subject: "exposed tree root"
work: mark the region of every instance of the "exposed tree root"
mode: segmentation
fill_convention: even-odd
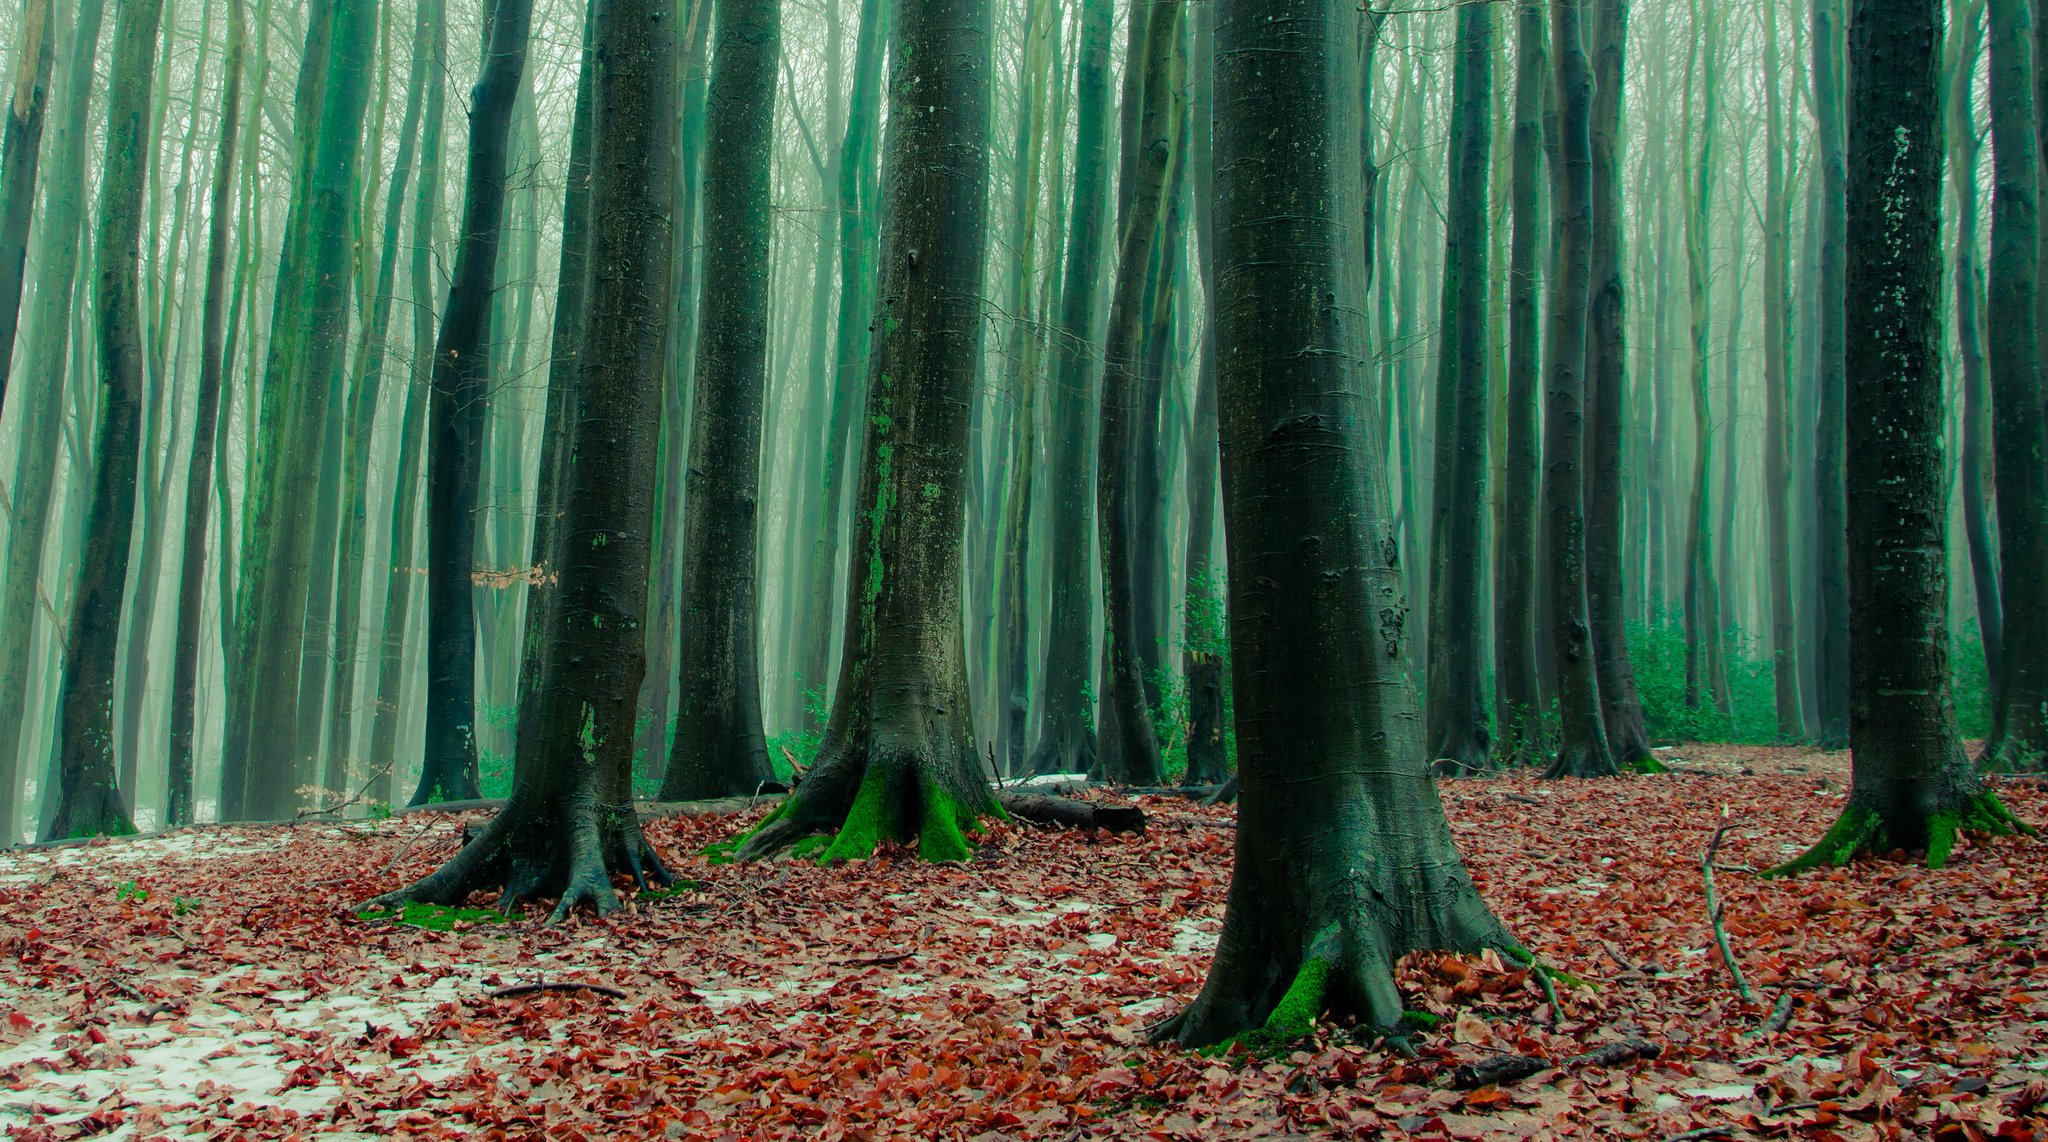
[[[1989,773],[2030,774],[2048,772],[2048,752],[2030,751],[2017,735],[2006,733],[1996,740],[1986,742],[1983,752],[1977,760],[1978,770]]]
[[[1502,1055],[1454,1068],[1449,1075],[1450,1085],[1456,1090],[1471,1090],[1486,1086],[1512,1083],[1550,1069],[1585,1066],[1612,1067],[1642,1059],[1654,1059],[1663,1051],[1659,1044],[1639,1039],[1629,1039],[1601,1047],[1586,1053],[1561,1060],[1552,1060],[1526,1055]]]
[[[1604,778],[1618,776],[1620,772],[1611,756],[1583,745],[1560,751],[1541,776],[1547,780],[1567,778]]]
[[[1768,877],[1784,877],[1815,869],[1844,866],[1861,853],[1882,853],[1894,847],[1881,814],[1852,798],[1837,821],[1817,844],[1793,860],[1759,874]],[[1980,791],[1969,795],[1957,809],[1932,812],[1925,823],[1925,861],[1930,870],[1945,867],[1960,834],[1970,832],[1998,836],[2019,834],[2036,835],[2033,827],[2013,817],[1994,792]]]
[[[921,858],[935,862],[966,861],[972,851],[966,834],[985,816],[1005,816],[1005,810],[985,784],[978,805],[948,790],[928,767],[905,753],[868,758],[851,797],[847,797],[847,763],[821,762],[804,788],[792,794],[739,843],[735,855],[740,860],[759,860],[795,846],[802,856],[816,855],[820,863],[868,859],[885,839],[916,847]],[[810,838],[831,836],[820,852]]]

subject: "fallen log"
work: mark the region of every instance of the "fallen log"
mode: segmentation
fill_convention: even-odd
[[[1498,1056],[1459,1066],[1450,1071],[1450,1082],[1453,1089],[1470,1090],[1489,1085],[1502,1085],[1519,1081],[1546,1070],[1585,1066],[1612,1067],[1641,1059],[1651,1059],[1661,1054],[1661,1045],[1639,1039],[1628,1039],[1600,1047],[1586,1053],[1558,1060],[1518,1054]]]
[[[1147,816],[1136,806],[1112,806],[1083,801],[1032,794],[1001,792],[998,796],[999,803],[1013,817],[1040,823],[1080,829],[1103,829],[1113,833],[1144,833]]]
[[[574,992],[585,991],[621,1000],[627,999],[626,993],[618,988],[596,983],[568,981],[545,981],[504,987],[489,993],[492,999],[506,999],[547,992]]]

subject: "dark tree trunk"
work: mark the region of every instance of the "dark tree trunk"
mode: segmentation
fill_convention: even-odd
[[[1607,742],[1587,610],[1582,423],[1591,263],[1590,105],[1593,81],[1583,40],[1582,15],[1586,0],[1555,0],[1551,10],[1557,116],[1557,159],[1553,171],[1553,248],[1545,426],[1543,499],[1547,532],[1546,572],[1551,620],[1555,628],[1551,646],[1552,672],[1560,722],[1560,746],[1547,771],[1549,776],[1612,776],[1617,770]]]
[[[4,409],[13,349],[17,332],[40,155],[54,51],[53,29],[49,26],[50,0],[26,0],[15,74],[8,95],[4,129],[0,136],[0,409]]]
[[[2033,41],[2028,0],[1991,0],[1987,3],[1990,90],[1988,102],[1993,143],[1994,178],[1987,306],[1993,460],[1999,538],[2002,660],[1983,762],[1998,768],[2040,768],[2048,764],[2048,573],[2048,425],[2044,425],[2037,326],[2035,322],[2041,238],[2038,210],[2040,171],[2032,91]]]
[[[490,393],[491,352],[486,344],[502,231],[510,125],[524,74],[532,11],[532,0],[496,0],[492,10],[485,59],[472,95],[464,213],[447,302],[435,345],[429,413],[428,516],[428,605],[426,733],[420,782],[411,804],[478,797],[475,722],[476,635],[474,589],[477,495]]]
[[[241,0],[230,0],[220,128],[211,185],[199,391],[188,469],[170,719],[165,825],[175,827],[193,821],[193,754],[197,707],[198,653],[203,632],[203,604],[209,519],[213,494],[226,495],[226,487],[215,488],[212,477],[228,360],[225,353],[229,298],[228,263],[232,250],[233,191],[246,27]]]
[[[1846,173],[1842,122],[1845,90],[1841,77],[1840,0],[1813,0],[1813,97],[1817,130],[1816,151],[1820,212],[1815,278],[1819,314],[1814,382],[1818,408],[1814,459],[1817,616],[1814,663],[1819,720],[1819,745],[1840,749],[1848,743],[1849,669],[1848,563],[1844,477],[1845,322],[1844,251],[1849,235],[1845,213]]]
[[[1799,655],[1792,572],[1796,556],[1790,523],[1791,459],[1789,324],[1794,313],[1790,284],[1790,197],[1786,189],[1787,147],[1776,5],[1765,7],[1766,185],[1764,220],[1764,293],[1766,418],[1761,493],[1765,502],[1771,644],[1778,739],[1790,742],[1806,736],[1800,688]]]
[[[772,209],[770,183],[780,38],[780,0],[724,0],[718,5],[704,164],[704,280],[716,284],[702,291],[690,437],[689,483],[683,520],[684,608],[678,685],[681,707],[660,797],[671,802],[751,794],[772,777],[761,718],[756,587],[760,450],[767,367]]]
[[[1591,276],[1585,382],[1589,415],[1585,478],[1586,584],[1592,644],[1608,746],[1617,765],[1642,765],[1652,759],[1626,635],[1626,579],[1624,553],[1624,480],[1622,441],[1628,403],[1621,187],[1625,141],[1622,117],[1627,0],[1593,0],[1593,32],[1595,84],[1590,126],[1591,184]]]
[[[1483,773],[1492,767],[1492,738],[1483,675],[1483,540],[1490,434],[1488,294],[1491,287],[1487,257],[1491,240],[1487,206],[1491,153],[1492,62],[1495,51],[1492,6],[1470,3],[1459,8],[1447,171],[1444,270],[1441,292],[1430,571],[1426,731],[1427,756],[1440,774]]]
[[[547,627],[537,700],[522,705],[521,748],[511,800],[484,832],[437,872],[385,898],[456,904],[476,890],[502,887],[501,908],[529,899],[558,898],[557,920],[585,904],[601,915],[619,907],[610,873],[667,881],[668,875],[640,833],[631,787],[635,710],[645,665],[645,616],[670,276],[676,34],[673,5],[662,0],[598,0],[591,15],[593,157],[589,210],[589,288],[568,453],[559,494],[564,513],[556,537],[560,580],[544,605]]]
[[[46,818],[44,840],[134,832],[115,782],[113,688],[134,511],[145,356],[139,301],[139,243],[144,191],[150,159],[150,88],[163,0],[118,0],[100,209],[95,232],[96,328],[101,372],[91,496],[80,555],[81,578],[73,600],[59,700],[59,778],[56,813]]]
[[[860,499],[861,552],[849,591],[845,658],[819,760],[802,786],[742,847],[742,856],[762,857],[809,836],[837,833],[824,857],[864,859],[886,838],[914,844],[928,860],[961,860],[969,855],[962,830],[997,807],[976,751],[966,674],[961,596],[970,395],[981,373],[979,326],[987,241],[991,36],[986,0],[899,0],[890,42],[889,116],[884,158],[885,217]]]
[[[1962,390],[1959,503],[1963,511],[1982,651],[1991,694],[1997,695],[2001,665],[2001,607],[1996,553],[1991,536],[1989,465],[1988,381],[1982,313],[1987,289],[1981,250],[1979,167],[1982,146],[1975,115],[1974,84],[1982,49],[1984,0],[1971,0],[1955,17],[1963,39],[1950,70],[1948,109],[1949,172],[1957,213],[1953,278],[1959,382]]]
[[[1542,755],[1542,700],[1538,679],[1536,638],[1538,511],[1542,479],[1540,450],[1541,345],[1539,248],[1543,223],[1538,182],[1543,161],[1543,93],[1548,72],[1542,3],[1523,0],[1517,6],[1516,76],[1509,199],[1511,228],[1507,290],[1509,337],[1506,374],[1504,485],[1497,531],[1495,639],[1502,759],[1530,763]]]
[[[1139,358],[1147,268],[1157,241],[1167,172],[1172,150],[1169,73],[1182,5],[1178,0],[1156,0],[1147,17],[1142,60],[1143,78],[1137,140],[1125,146],[1126,155],[1137,152],[1128,210],[1120,214],[1119,256],[1104,345],[1104,371],[1097,467],[1097,503],[1105,601],[1105,702],[1113,709],[1116,740],[1103,743],[1102,770],[1113,781],[1149,786],[1160,782],[1160,752],[1146,699],[1137,580],[1138,518],[1134,474],[1140,433]]]
[[[1850,557],[1852,787],[1843,814],[1819,845],[1778,872],[1844,862],[1859,851],[1924,850],[1929,867],[1943,866],[1961,829],[2005,834],[2016,827],[1998,800],[1977,782],[1956,732],[1949,670],[1946,476],[1942,453],[1943,393],[1939,291],[1943,148],[1938,71],[1942,22],[1939,0],[1854,0],[1849,38],[1852,103],[1849,111],[1846,284],[1848,541]]]
[[[38,289],[30,298],[33,309],[24,361],[33,383],[21,423],[51,425],[60,423],[65,405],[65,373],[73,321],[83,216],[89,195],[84,188],[93,75],[104,8],[103,0],[80,0],[56,100],[59,107],[46,175],[48,200],[39,228]],[[13,511],[8,532],[5,572],[0,589],[0,844],[14,841],[19,817],[20,742],[32,717],[27,708],[40,570],[51,512],[60,432],[22,433],[10,490]]]
[[[1026,769],[1031,773],[1090,772],[1098,755],[1091,696],[1093,674],[1090,541],[1095,442],[1093,361],[1107,202],[1109,64],[1113,4],[1106,0],[1081,0],[1076,101],[1076,149],[1059,323],[1048,395],[1049,549],[1055,553],[1048,578],[1049,613],[1043,678],[1041,735]]]
[[[1188,13],[1193,22],[1192,165],[1195,227],[1199,245],[1199,268],[1205,307],[1187,470],[1188,524],[1185,583],[1183,668],[1188,706],[1185,786],[1221,785],[1229,776],[1225,692],[1228,647],[1221,558],[1215,537],[1219,487],[1220,455],[1217,373],[1213,121],[1214,97],[1213,49],[1215,8],[1201,3]],[[1371,233],[1370,194],[1366,194],[1366,234]],[[1361,131],[1361,144],[1369,140],[1370,130]],[[1369,156],[1360,165],[1370,171]],[[1369,80],[1361,88],[1369,95]]]
[[[1223,933],[1203,992],[1159,1031],[1160,1036],[1202,1046],[1261,1029],[1276,1038],[1300,1035],[1327,1009],[1391,1028],[1402,1015],[1393,966],[1410,949],[1521,951],[1480,898],[1453,844],[1429,775],[1414,694],[1405,678],[1405,599],[1366,385],[1362,245],[1354,236],[1363,205],[1356,93],[1360,83],[1355,9],[1305,0],[1227,0],[1218,6],[1215,55],[1217,298],[1225,514],[1232,572],[1230,609],[1240,748],[1239,842]]]

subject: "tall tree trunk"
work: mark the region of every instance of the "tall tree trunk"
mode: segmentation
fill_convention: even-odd
[[[171,705],[164,824],[173,827],[191,823],[194,818],[194,737],[198,714],[197,699],[199,647],[202,636],[208,528],[213,495],[226,499],[228,489],[213,482],[219,426],[227,411],[222,406],[229,359],[226,352],[227,326],[231,318],[227,269],[233,246],[232,224],[246,29],[241,0],[229,0],[221,117],[211,183],[199,391],[187,475]]]
[[[555,536],[561,581],[544,603],[546,629],[537,700],[521,709],[520,748],[511,800],[481,835],[440,870],[384,899],[458,903],[476,889],[501,886],[503,908],[527,899],[558,897],[557,920],[584,904],[601,915],[620,907],[609,878],[615,872],[667,882],[669,876],[642,836],[632,804],[634,721],[645,661],[645,617],[671,270],[675,44],[674,5],[666,0],[597,0],[591,14],[593,157],[589,209],[590,290],[576,388],[569,455],[558,494],[564,513]]]
[[[724,0],[718,5],[704,165],[704,278],[718,285],[702,292],[690,438],[690,482],[684,507],[683,590],[689,617],[683,624],[678,686],[682,702],[661,796],[668,801],[751,794],[773,777],[766,751],[760,704],[758,599],[759,479],[763,407],[766,394],[772,210],[770,183],[780,42],[780,0]]]
[[[1987,0],[1990,114],[1994,167],[1987,306],[1993,464],[1999,534],[2002,661],[1983,761],[2000,769],[2048,767],[2048,574],[2048,425],[2044,414],[2036,313],[2041,240],[2038,206],[2041,173],[2031,79],[2035,65],[2030,6],[2025,0]]]
[[[150,86],[163,0],[117,0],[101,202],[95,235],[96,323],[102,390],[98,398],[91,499],[80,556],[81,580],[73,598],[59,701],[60,732],[57,807],[44,829],[44,840],[134,832],[115,782],[113,687],[134,513],[145,355],[139,300],[139,244],[144,191],[149,162]]]
[[[1483,541],[1489,438],[1488,307],[1488,180],[1491,164],[1492,63],[1495,52],[1492,7],[1484,4],[1459,7],[1447,169],[1444,270],[1440,307],[1430,575],[1426,731],[1427,756],[1440,774],[1482,773],[1492,767],[1492,739],[1483,675]]]
[[[1946,475],[1942,458],[1943,395],[1939,285],[1943,152],[1938,70],[1941,17],[1939,0],[1854,0],[1850,36],[1848,230],[1846,306],[1848,544],[1850,548],[1852,786],[1841,817],[1817,846],[1778,872],[1844,862],[1859,851],[1924,851],[1930,868],[1944,865],[1961,829],[2006,834],[2017,827],[1998,800],[1978,783],[1957,734],[1949,668]]]
[[[1709,468],[1714,436],[1710,394],[1710,230],[1719,97],[1721,17],[1708,7],[1696,4],[1695,39],[1688,55],[1685,121],[1700,123],[1697,151],[1688,150],[1685,234],[1687,253],[1694,442],[1685,587],[1685,702],[1694,709],[1709,699],[1722,714],[1729,713],[1710,656],[1723,635],[1714,555]]]
[[[1138,541],[1133,466],[1137,463],[1139,346],[1146,272],[1157,238],[1172,145],[1169,72],[1182,6],[1179,0],[1156,0],[1148,19],[1142,59],[1143,76],[1138,141],[1124,149],[1138,154],[1128,210],[1120,215],[1119,257],[1104,346],[1104,373],[1097,463],[1097,501],[1105,599],[1105,701],[1110,705],[1117,739],[1103,744],[1103,769],[1110,780],[1156,786],[1160,775],[1160,752],[1147,705],[1139,634],[1135,547]]]
[[[1594,87],[1582,33],[1584,0],[1555,0],[1550,13],[1557,108],[1557,158],[1553,172],[1553,253],[1544,450],[1548,593],[1554,636],[1551,642],[1552,670],[1560,720],[1560,747],[1547,772],[1548,776],[1610,776],[1618,772],[1607,742],[1587,610],[1582,419],[1591,268],[1590,106]]]
[[[23,424],[56,425],[64,418],[66,369],[73,321],[82,306],[74,307],[84,208],[89,199],[85,179],[93,75],[104,10],[103,0],[81,0],[77,8],[69,53],[55,93],[58,106],[39,236],[38,279],[24,360],[32,386]],[[23,729],[37,720],[28,708],[28,684],[35,671],[33,634],[38,621],[38,585],[49,521],[61,434],[57,430],[22,433],[11,487],[13,514],[8,532],[7,561],[0,591],[0,843],[11,843],[17,834]]]
[[[1241,781],[1237,855],[1221,941],[1201,994],[1156,1033],[1195,1046],[1262,1029],[1275,1038],[1299,1037],[1328,1008],[1389,1028],[1402,1017],[1394,962],[1412,949],[1521,951],[1481,900],[1458,855],[1429,777],[1413,689],[1406,682],[1403,585],[1366,390],[1363,245],[1353,236],[1362,208],[1356,9],[1309,0],[1228,0],[1218,5],[1215,55],[1217,280],[1224,503],[1232,572],[1230,606]]]
[[[1111,0],[1080,0],[1077,60],[1076,145],[1060,314],[1048,394],[1048,547],[1059,555],[1051,564],[1048,586],[1049,610],[1043,680],[1041,733],[1026,769],[1035,773],[1092,771],[1098,754],[1091,695],[1093,675],[1091,516],[1093,506],[1095,385],[1093,367],[1108,190],[1109,58],[1113,21]]]
[[[1521,0],[1517,5],[1516,83],[1513,110],[1508,297],[1509,346],[1506,367],[1506,451],[1501,519],[1497,523],[1495,654],[1503,760],[1530,762],[1542,755],[1542,708],[1536,636],[1538,511],[1542,480],[1540,419],[1541,371],[1540,276],[1539,250],[1544,222],[1540,207],[1543,94],[1547,68],[1543,5],[1537,0]]]
[[[824,858],[866,858],[884,838],[914,844],[928,860],[961,860],[970,855],[961,830],[997,808],[976,750],[967,682],[961,599],[970,395],[981,373],[979,326],[987,240],[992,41],[986,0],[899,0],[890,43],[889,128],[885,146],[885,220],[861,488],[862,558],[849,590],[845,661],[819,760],[803,786],[742,845],[742,856],[761,857],[813,835],[837,833]]]
[[[1796,741],[1806,736],[1800,693],[1799,653],[1792,573],[1795,560],[1788,503],[1791,479],[1789,398],[1790,368],[1788,324],[1794,312],[1790,286],[1790,196],[1786,187],[1787,148],[1777,5],[1765,6],[1766,182],[1764,212],[1765,430],[1761,494],[1765,502],[1771,643],[1777,735],[1781,741]]]
[[[435,346],[429,416],[430,460],[428,467],[428,691],[422,775],[411,803],[474,798],[478,795],[475,723],[476,630],[474,588],[477,497],[490,392],[489,316],[495,287],[505,199],[509,131],[524,73],[532,12],[532,0],[495,0],[486,54],[471,105],[464,213],[449,295]]]
[[[1844,261],[1849,234],[1846,218],[1846,171],[1842,119],[1846,91],[1841,76],[1841,16],[1843,0],[1813,0],[1812,46],[1817,172],[1820,202],[1819,239],[1815,269],[1819,315],[1814,383],[1818,403],[1814,461],[1817,624],[1814,663],[1819,711],[1819,745],[1839,749],[1848,743],[1849,691],[1848,541],[1844,479],[1845,322]]]
[[[1640,765],[1653,760],[1626,636],[1623,437],[1627,406],[1625,287],[1623,282],[1622,201],[1623,150],[1626,140],[1622,116],[1627,0],[1593,0],[1594,88],[1590,129],[1592,217],[1590,249],[1592,292],[1589,304],[1586,397],[1589,413],[1585,479],[1586,579],[1592,644],[1609,749],[1618,765]]]
[[[4,133],[0,133],[0,410],[4,408],[19,317],[36,184],[56,37],[50,25],[50,0],[26,0],[14,79],[9,91]]]
[[[1980,246],[1981,220],[1978,178],[1982,146],[1975,114],[1974,83],[1982,56],[1984,0],[1963,0],[1951,6],[1952,24],[1961,40],[1953,40],[1947,105],[1950,189],[1957,207],[1956,242],[1952,272],[1959,381],[1963,393],[1959,430],[1960,504],[1963,512],[1982,652],[1991,694],[1997,694],[2001,659],[2001,608],[1996,554],[1991,537],[1987,403],[1989,399],[1982,313],[1987,289]]]

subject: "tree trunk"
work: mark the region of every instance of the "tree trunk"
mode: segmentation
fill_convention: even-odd
[[[1591,265],[1590,107],[1593,81],[1583,41],[1582,16],[1586,0],[1556,0],[1550,11],[1557,105],[1557,159],[1553,171],[1553,256],[1544,451],[1548,594],[1554,631],[1551,652],[1561,738],[1547,776],[1613,776],[1617,770],[1607,742],[1587,610],[1582,421]]]
[[[1488,307],[1488,179],[1491,163],[1492,62],[1495,51],[1492,6],[1467,4],[1459,9],[1446,187],[1445,258],[1440,310],[1430,571],[1426,733],[1427,756],[1441,775],[1483,773],[1492,767],[1492,741],[1483,676],[1483,539],[1489,438]]]
[[[1405,605],[1382,460],[1367,425],[1362,246],[1353,236],[1363,202],[1357,103],[1338,94],[1359,91],[1356,10],[1306,0],[1227,0],[1218,7],[1215,41],[1217,299],[1225,511],[1232,572],[1230,609],[1240,745],[1238,853],[1221,940],[1202,993],[1157,1033],[1188,1045],[1208,1045],[1257,1030],[1274,1040],[1297,1037],[1327,1009],[1390,1029],[1404,1006],[1394,983],[1395,960],[1412,949],[1521,951],[1484,904],[1457,854],[1430,779],[1413,691],[1405,681]]]
[[[56,93],[58,110],[47,175],[47,206],[40,221],[38,279],[24,362],[33,384],[21,424],[55,425],[63,419],[66,368],[73,318],[82,306],[74,307],[86,192],[85,179],[93,75],[104,8],[103,0],[80,0],[66,62]],[[61,434],[55,430],[21,433],[11,487],[13,514],[8,533],[4,588],[0,588],[0,843],[11,843],[17,835],[23,730],[35,720],[28,707],[28,682],[35,672],[33,635],[38,621],[38,585],[49,521]]]
[[[961,596],[970,395],[981,374],[979,327],[987,235],[991,37],[986,0],[899,0],[891,38],[885,220],[861,488],[862,556],[849,589],[845,660],[819,760],[797,792],[741,846],[744,857],[764,856],[812,835],[836,833],[824,857],[865,859],[884,838],[914,844],[928,860],[962,860],[970,854],[961,830],[997,808],[976,751],[966,675]]]
[[[1848,543],[1850,552],[1852,787],[1841,818],[1816,847],[1777,872],[1842,863],[1860,851],[1923,850],[1930,868],[1944,865],[1961,830],[2006,833],[2017,827],[2000,802],[1977,782],[1956,732],[1949,670],[1946,476],[1942,459],[1943,394],[1939,286],[1943,152],[1938,66],[1942,19],[1938,0],[1854,0],[1850,32],[1848,231],[1846,305]],[[1993,31],[1994,76],[2002,62],[1999,33]]]
[[[1987,305],[1993,463],[1999,537],[2002,661],[1983,762],[2004,769],[2048,767],[2048,574],[2048,424],[2044,424],[2036,310],[2041,237],[2038,209],[2040,171],[2031,80],[2034,66],[2031,15],[2027,0],[1988,0],[1989,99],[1994,169]]]
[[[528,899],[557,897],[556,920],[585,904],[602,915],[620,907],[609,878],[615,872],[667,882],[669,876],[641,834],[631,789],[635,710],[645,664],[645,616],[671,268],[675,20],[667,0],[596,0],[591,17],[593,157],[589,209],[589,290],[572,419],[559,497],[564,513],[555,537],[561,579],[544,604],[545,639],[536,701],[522,704],[519,757],[510,801],[479,837],[435,873],[383,899],[457,904],[477,889],[502,887],[501,909]]]
[[[50,23],[50,0],[25,0],[19,54],[0,141],[0,409],[4,409],[25,275],[27,247],[30,232],[55,39]]]
[[[1542,163],[1543,90],[1548,69],[1542,3],[1524,0],[1517,4],[1516,82],[1513,111],[1508,298],[1509,345],[1506,366],[1506,447],[1501,518],[1497,524],[1495,639],[1502,761],[1532,762],[1543,754],[1541,689],[1538,684],[1536,629],[1538,510],[1542,480],[1540,419],[1541,373],[1540,277],[1539,248],[1542,238],[1539,180]]]
[[[1111,0],[1080,0],[1076,97],[1076,145],[1060,314],[1048,394],[1048,547],[1055,553],[1048,580],[1049,609],[1043,678],[1041,732],[1026,769],[1033,774],[1092,771],[1098,754],[1093,712],[1091,511],[1093,507],[1095,385],[1093,367],[1108,190],[1107,186],[1110,45],[1113,21]]]
[[[1794,311],[1790,287],[1790,204],[1786,186],[1787,146],[1776,5],[1765,6],[1766,189],[1764,214],[1765,432],[1761,495],[1765,502],[1772,663],[1778,739],[1790,743],[1806,736],[1800,692],[1799,654],[1792,574],[1796,554],[1792,542],[1789,502],[1791,473],[1789,400],[1790,370],[1788,325]]]
[[[483,432],[491,399],[491,352],[486,344],[501,241],[510,125],[524,75],[532,12],[532,0],[494,0],[484,61],[472,99],[463,220],[448,297],[434,351],[429,419],[428,512],[428,691],[422,775],[411,804],[478,797],[475,722],[476,634],[474,588],[477,493],[483,455]]]
[[[73,597],[59,700],[60,733],[57,808],[44,829],[44,840],[134,832],[115,782],[113,688],[134,510],[145,355],[139,301],[139,243],[144,190],[149,163],[150,85],[163,0],[118,0],[107,114],[107,137],[99,215],[95,230],[96,322],[102,390],[99,394],[91,497],[80,554],[81,580]]]
[[[1846,179],[1842,120],[1845,93],[1841,75],[1841,0],[1813,0],[1813,100],[1817,129],[1816,151],[1820,212],[1815,277],[1819,313],[1814,380],[1819,411],[1814,443],[1816,582],[1817,619],[1814,662],[1819,719],[1818,745],[1840,749],[1848,742],[1849,629],[1844,434],[1845,352],[1844,250],[1849,238],[1845,211]]]
[[[1983,0],[1967,0],[1953,15],[1962,37],[1949,72],[1948,129],[1950,184],[1957,210],[1953,279],[1959,382],[1963,393],[1959,428],[1960,504],[1963,511],[1981,645],[1990,693],[1997,694],[2001,661],[2001,608],[1996,554],[1991,537],[1987,404],[1989,399],[1982,313],[1987,289],[1980,247],[1981,223],[1978,177],[1982,146],[1975,115],[1974,83],[1983,48]]]
[[[772,219],[770,181],[780,40],[780,0],[723,0],[718,6],[704,158],[704,279],[717,285],[702,291],[690,437],[689,485],[684,508],[683,597],[685,604],[678,683],[682,703],[660,797],[679,801],[752,794],[773,777],[766,751],[760,704],[757,568],[760,449],[766,383]]]
[[[1216,236],[1214,230],[1214,84],[1213,51],[1215,8],[1204,3],[1193,8],[1192,167],[1195,227],[1199,245],[1199,270],[1205,304],[1186,478],[1188,507],[1183,644],[1183,667],[1188,707],[1185,786],[1221,785],[1229,776],[1225,693],[1228,647],[1221,554],[1215,539],[1220,465],[1216,327]],[[1371,233],[1371,198],[1367,193],[1365,233]],[[1369,155],[1361,161],[1362,172],[1371,170]],[[1361,132],[1361,146],[1369,140],[1369,128]],[[1370,79],[1360,85],[1369,98]]]
[[[209,226],[199,390],[187,479],[170,720],[165,826],[176,827],[194,820],[194,737],[197,718],[198,654],[202,634],[208,527],[213,494],[226,498],[227,489],[213,483],[218,426],[227,413],[222,404],[228,364],[225,343],[230,314],[227,270],[234,240],[231,230],[246,30],[241,0],[230,0],[220,126],[208,210]]]
[[[1723,635],[1714,558],[1709,466],[1714,436],[1710,396],[1710,226],[1719,98],[1721,18],[1710,10],[1698,10],[1701,17],[1688,55],[1686,121],[1694,121],[1694,91],[1699,91],[1699,143],[1696,153],[1689,150],[1685,231],[1687,254],[1694,442],[1685,587],[1685,702],[1691,709],[1710,699],[1718,712],[1728,714],[1712,655]]]
[[[1103,771],[1110,780],[1139,785],[1159,784],[1160,752],[1148,709],[1139,640],[1136,549],[1138,541],[1133,465],[1139,462],[1139,354],[1146,272],[1158,235],[1167,172],[1172,150],[1169,72],[1182,4],[1177,0],[1157,0],[1148,18],[1142,59],[1143,79],[1137,141],[1125,150],[1137,152],[1128,210],[1120,214],[1119,258],[1103,354],[1104,370],[1097,466],[1097,502],[1105,600],[1105,700],[1113,709],[1117,739],[1103,744]]]

